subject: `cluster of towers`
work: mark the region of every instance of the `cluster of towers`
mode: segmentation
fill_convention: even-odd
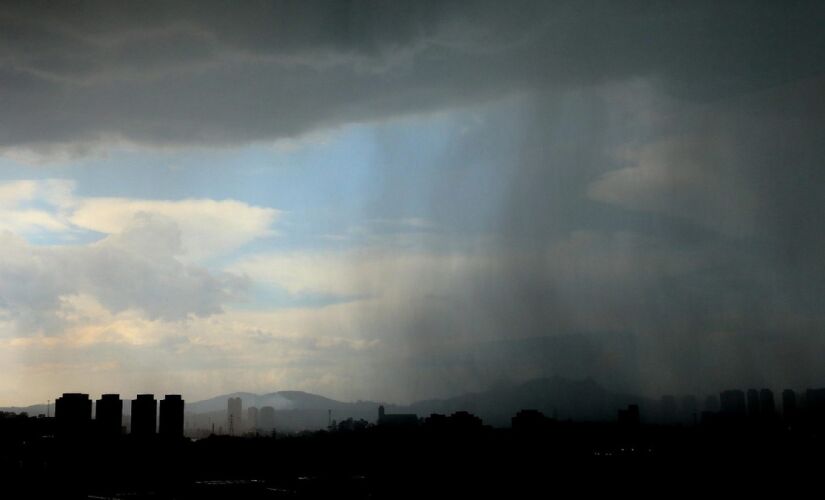
[[[245,432],[260,432],[269,433],[273,431],[275,427],[275,411],[273,407],[269,406],[265,406],[260,409],[254,406],[248,408],[245,422],[243,416],[243,405],[241,397],[230,397],[227,401],[227,427],[229,435],[239,435]]]
[[[749,389],[747,393],[741,390],[727,390],[720,393],[720,410],[722,414],[754,417],[762,415],[773,415],[776,411],[774,396],[773,392],[769,389]]]
[[[55,410],[56,430],[59,436],[67,437],[76,436],[83,436],[94,433],[102,437],[115,437],[124,433],[123,418],[123,401],[118,394],[104,394],[96,402],[95,418],[92,420],[92,401],[88,394],[74,393],[66,393],[56,400]],[[163,437],[174,438],[183,437],[184,421],[184,401],[180,395],[167,395],[160,402],[159,427],[158,423],[158,403],[153,394],[139,394],[131,403],[131,435],[138,437],[149,437],[159,434]]]
[[[699,410],[698,400],[690,395],[682,397],[681,408],[674,396],[663,396],[659,402],[657,422],[666,424],[683,423],[689,420],[697,424],[700,416],[701,422],[736,421],[747,419],[751,421],[772,422],[782,420],[790,422],[802,419],[813,420],[825,418],[825,389],[810,389],[800,392],[789,389],[782,391],[780,401],[776,398],[773,391],[767,388],[746,390],[734,389],[723,391],[717,395],[708,395],[705,400],[703,411]],[[633,420],[637,418],[624,410],[619,414],[620,420]]]
[[[733,390],[723,391],[720,395],[720,412],[727,415],[755,417],[771,417],[778,414],[773,392],[769,389],[750,389],[746,392],[741,390]],[[809,389],[801,394],[789,389],[782,391],[782,413],[785,418],[793,417],[800,413],[813,414],[820,414],[825,413],[825,389]]]

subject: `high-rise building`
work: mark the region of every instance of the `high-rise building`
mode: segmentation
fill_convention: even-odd
[[[180,395],[167,395],[160,402],[159,434],[165,438],[182,438],[184,425],[184,401]]]
[[[56,429],[59,436],[66,437],[80,436],[88,432],[91,424],[92,408],[92,402],[88,394],[72,393],[65,393],[60,397],[56,399],[55,408]]]
[[[618,409],[618,423],[625,427],[629,427],[638,426],[640,422],[640,413],[639,406],[635,404],[630,404],[632,405],[628,405],[626,409]]]
[[[269,406],[265,406],[260,409],[258,416],[258,422],[257,426],[261,433],[270,434],[275,428],[275,412],[273,407]]]
[[[668,424],[672,424],[676,422],[678,410],[675,396],[669,395],[662,395],[660,403],[660,419],[662,423]]]
[[[152,394],[140,394],[132,401],[131,414],[131,434],[135,436],[144,437],[152,436],[156,434],[157,424],[157,402]]]
[[[122,432],[123,402],[118,394],[104,394],[96,401],[95,414],[95,421],[97,430],[102,436],[111,437],[119,436]]]
[[[760,407],[760,412],[762,416],[768,417],[772,417],[776,414],[775,401],[773,392],[770,389],[764,388],[759,391]]]
[[[797,412],[797,399],[796,394],[793,390],[789,389],[785,389],[782,394],[782,407],[783,415],[786,419],[790,419],[795,417]]]
[[[825,388],[820,388],[816,389],[806,389],[805,402],[806,410],[809,415],[813,417],[820,417],[825,416]]]
[[[378,418],[377,425],[385,427],[412,427],[417,426],[419,422],[417,414],[387,414],[383,405],[378,407]],[[462,420],[465,416],[465,412],[458,412],[452,415],[462,414],[457,417],[457,420]]]
[[[727,390],[720,393],[720,410],[723,415],[727,417],[744,417],[747,413],[745,395],[743,391],[739,390]]]
[[[684,395],[681,401],[681,413],[683,421],[690,424],[694,424],[698,422],[699,410],[699,404],[697,398],[692,395]]]
[[[759,392],[755,389],[748,389],[747,394],[747,413],[749,417],[758,417],[760,414],[760,403]]]
[[[719,398],[715,395],[707,395],[704,404],[704,411],[707,412],[714,413],[720,411],[720,405]]]
[[[257,407],[252,406],[247,409],[247,426],[249,430],[253,432],[257,431],[258,427],[258,419],[259,411]]]
[[[227,404],[227,421],[229,433],[231,435],[240,434],[243,425],[242,412],[242,400],[239,396],[234,398],[229,398]]]

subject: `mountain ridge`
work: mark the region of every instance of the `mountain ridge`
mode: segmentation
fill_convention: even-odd
[[[558,375],[528,380],[524,382],[446,398],[421,400],[405,405],[368,401],[346,402],[303,391],[287,390],[261,394],[239,391],[189,403],[185,407],[188,414],[205,416],[197,421],[197,425],[222,424],[225,419],[228,397],[241,397],[243,408],[272,406],[280,417],[280,426],[289,430],[304,430],[325,428],[331,413],[336,420],[350,418],[375,421],[378,406],[383,404],[388,413],[414,413],[423,418],[433,413],[451,413],[462,410],[477,414],[487,423],[496,426],[507,426],[512,416],[521,409],[531,408],[562,419],[589,420],[606,420],[615,418],[616,410],[629,404],[639,404],[643,409],[652,407],[653,401],[636,395],[615,393],[606,389],[591,378],[572,380]],[[46,412],[46,405],[33,405],[28,407],[0,408],[3,411],[26,412],[33,415]],[[125,400],[124,413],[128,414],[130,401]]]

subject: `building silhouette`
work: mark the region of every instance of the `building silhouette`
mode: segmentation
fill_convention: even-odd
[[[148,437],[156,434],[157,424],[157,402],[152,394],[140,394],[132,401],[131,414],[131,434],[140,437]]]
[[[793,390],[789,389],[785,389],[782,394],[782,405],[783,417],[786,419],[792,419],[796,417],[797,411],[797,398],[796,394]]]
[[[752,418],[760,416],[760,401],[759,392],[755,389],[747,389],[747,415]]]
[[[820,417],[825,416],[825,388],[821,388],[817,389],[806,389],[805,401],[807,413],[812,417]]]
[[[707,395],[704,402],[703,412],[707,412],[714,413],[720,411],[720,404],[719,397],[715,395]]]
[[[167,395],[160,402],[160,410],[159,433],[161,437],[173,439],[183,437],[184,423],[184,401],[180,395]]]
[[[432,431],[455,433],[460,433],[479,430],[483,428],[483,423],[482,419],[466,411],[457,411],[450,415],[437,414],[433,413],[428,417],[423,420],[423,428],[427,430]],[[538,411],[534,410],[523,410],[510,420],[514,429],[535,431],[544,426],[549,424],[550,420]],[[416,425],[411,420],[406,424],[411,425]]]
[[[258,417],[257,428],[262,432],[267,434],[272,432],[275,428],[275,411],[273,407],[269,406],[264,406],[259,410]]]
[[[720,393],[720,413],[727,418],[739,418],[747,416],[745,393],[741,390],[727,390]]]
[[[762,388],[759,393],[760,409],[760,414],[765,417],[773,417],[776,413],[776,409],[774,395],[772,390],[766,388]]]
[[[678,411],[676,399],[673,395],[662,395],[660,402],[660,419],[662,423],[669,424],[675,423],[677,419],[677,415]]]
[[[683,420],[688,423],[693,424],[698,423],[699,405],[697,398],[692,395],[684,395],[681,401],[681,411]]]
[[[247,409],[247,424],[248,430],[255,432],[258,428],[258,420],[259,410],[256,406],[252,406]]]
[[[121,435],[122,431],[123,402],[118,394],[104,394],[96,401],[95,412],[95,422],[97,430],[102,436],[113,437]]]
[[[618,423],[623,426],[638,426],[640,423],[640,413],[639,406],[634,404],[630,404],[626,409],[618,409],[617,415]]]
[[[387,414],[383,405],[378,407],[378,416],[377,425],[385,427],[410,427],[418,425],[418,416],[415,414]]]
[[[91,424],[92,408],[92,402],[88,394],[74,393],[65,393],[60,397],[56,399],[55,406],[56,431],[59,436],[66,437],[78,436],[86,434],[89,430]]]
[[[231,436],[241,432],[243,422],[242,415],[242,400],[239,396],[233,398],[229,398],[227,404],[227,424],[228,432]]]

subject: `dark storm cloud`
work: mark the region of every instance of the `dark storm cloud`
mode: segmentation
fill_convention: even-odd
[[[706,99],[799,78],[822,71],[822,4],[799,2],[689,2],[678,6],[663,2],[244,2],[9,2],[0,7],[0,94],[5,118],[0,129],[0,144],[12,145],[95,140],[113,136],[144,143],[184,143],[227,144],[274,138],[356,120],[372,119],[490,99],[507,93],[557,87],[567,88],[641,76],[661,80],[672,93],[693,99]]]

